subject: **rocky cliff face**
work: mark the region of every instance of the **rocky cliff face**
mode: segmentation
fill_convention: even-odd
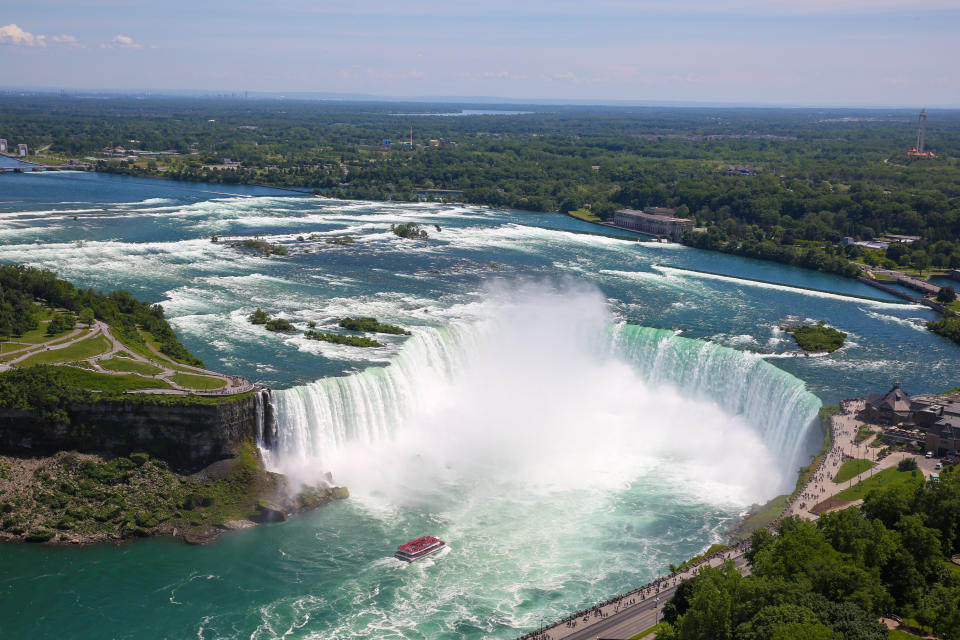
[[[183,471],[198,469],[218,460],[235,456],[241,443],[256,441],[259,408],[254,394],[246,394],[234,400],[216,405],[153,405],[130,401],[107,401],[76,405],[70,409],[70,423],[65,425],[42,421],[34,414],[21,411],[0,409],[0,453],[50,455],[58,451],[68,450],[113,455],[125,455],[135,451],[145,451],[168,462],[174,468]]]

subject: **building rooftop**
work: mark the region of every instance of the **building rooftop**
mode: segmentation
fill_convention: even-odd
[[[891,390],[884,394],[872,394],[867,396],[867,402],[878,409],[885,408],[895,412],[909,412],[911,409],[911,402],[910,398],[901,388],[899,382],[895,382]]]

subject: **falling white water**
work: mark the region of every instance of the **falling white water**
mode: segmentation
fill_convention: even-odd
[[[679,337],[668,331],[612,323],[602,296],[596,290],[527,286],[512,290],[490,290],[477,318],[441,328],[420,328],[389,366],[371,368],[351,376],[337,377],[274,393],[279,421],[273,463],[278,470],[305,481],[316,481],[328,470],[355,495],[378,496],[393,504],[428,500],[431,492],[442,486],[480,486],[495,477],[497,486],[520,484],[527,491],[564,491],[583,486],[617,489],[666,462],[670,477],[694,494],[742,505],[759,500],[792,483],[793,472],[803,461],[805,438],[820,404],[802,382],[757,357],[716,345]]]

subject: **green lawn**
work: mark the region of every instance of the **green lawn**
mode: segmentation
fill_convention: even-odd
[[[155,360],[159,358],[164,361],[172,368],[186,371],[185,366],[189,366],[165,354],[161,356],[147,350],[147,353],[143,354]],[[140,333],[146,342],[159,352],[161,347],[161,345],[154,338],[150,332],[144,330],[140,330]]]
[[[883,487],[899,485],[920,484],[923,480],[922,474],[918,472],[915,478],[910,471],[902,472],[898,471],[896,467],[892,467],[879,472],[848,489],[836,494],[835,498],[844,501],[853,501],[864,498],[871,489]]]
[[[19,366],[30,366],[44,364],[62,363],[89,358],[107,352],[112,346],[105,336],[99,335],[93,338],[84,339],[65,348],[47,351],[41,351],[18,363]]]
[[[678,566],[670,565],[671,571],[679,571],[700,561],[705,557],[710,555],[716,552],[723,551],[729,548],[727,545],[718,544],[714,543],[706,551],[701,554],[688,559],[683,562]]]
[[[125,372],[133,372],[145,375],[152,375],[160,373],[164,370],[151,364],[126,358],[115,357],[109,359],[100,361],[100,366],[105,369],[112,371]]]
[[[38,328],[27,332],[21,336],[17,337],[9,337],[10,340],[21,343],[34,344],[40,344],[52,339],[52,337],[46,334],[46,328],[50,321],[46,320],[41,322]],[[21,348],[26,345],[20,345]]]
[[[39,327],[26,333],[19,337],[13,336],[3,339],[21,343],[34,344],[41,344],[53,338],[46,334],[47,326],[52,318],[54,312],[46,307],[41,307],[40,312],[41,317]],[[21,348],[26,345],[20,345],[16,348]]]
[[[662,622],[658,624],[630,637],[628,640],[639,640],[645,638],[649,636],[655,632],[661,629],[666,623]]]
[[[64,333],[52,337],[46,335],[45,329],[41,328],[40,333],[41,339],[36,340],[28,334],[24,335],[34,341],[29,344],[15,344],[25,338],[11,338],[12,342],[6,342],[0,343],[0,354],[6,354],[23,349],[30,349],[35,352],[47,346],[52,346],[84,337],[89,331],[89,329],[83,329],[76,335],[69,338],[65,337],[70,333]],[[26,351],[9,357],[0,357],[0,361],[19,357],[30,351]]]
[[[570,211],[569,214],[574,217],[588,222],[601,222],[602,219],[586,209],[577,209],[579,210]]]
[[[896,629],[892,629],[889,636],[890,640],[916,640],[917,636],[912,635],[900,630]]]
[[[186,366],[181,364],[165,355],[159,355],[150,350],[146,345],[134,343],[121,337],[117,332],[113,332],[114,336],[126,347],[131,351],[150,360],[156,364],[180,371],[191,371]],[[152,345],[159,350],[159,344],[155,341],[150,333],[140,329],[139,332],[144,341]]]
[[[903,624],[920,630],[929,634],[932,634],[933,631],[931,627],[922,625],[920,622],[914,619],[905,617],[903,620]],[[915,638],[918,636],[910,636]]]
[[[834,483],[840,484],[852,478],[869,469],[873,465],[872,461],[864,459],[848,459],[842,464],[833,480]]]
[[[126,339],[116,331],[111,331],[111,332],[117,340],[131,351],[142,356],[155,361],[163,359],[158,357],[145,345],[132,342]],[[140,331],[141,334],[146,341],[146,332]]]
[[[171,376],[172,380],[184,387],[200,390],[210,390],[223,388],[227,383],[223,380],[218,378],[214,378],[206,376],[179,373]]]
[[[732,535],[740,540],[749,536],[754,530],[762,528],[768,525],[776,519],[786,508],[788,504],[789,496],[785,494],[774,498],[769,502],[759,511],[749,516],[736,526]]]
[[[949,560],[944,561],[948,571],[953,573],[957,579],[960,579],[960,565],[957,564]]]
[[[67,366],[55,367],[61,374],[61,378],[64,383],[73,386],[100,391],[104,393],[121,393],[128,390],[153,389],[168,389],[172,387],[164,381],[147,378],[135,374],[115,375],[99,373]]]

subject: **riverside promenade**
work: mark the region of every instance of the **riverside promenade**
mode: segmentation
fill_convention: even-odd
[[[749,573],[749,566],[744,556],[749,547],[749,541],[741,541],[735,546],[713,554],[678,572],[659,578],[639,588],[578,612],[558,622],[521,636],[518,640],[625,640],[652,627],[662,620],[662,610],[680,583],[693,577],[705,566],[716,567],[731,559],[743,573]],[[883,468],[894,466],[910,454],[894,453],[886,457],[876,466],[845,482],[834,484],[833,479],[846,456],[877,460],[877,449],[854,442],[860,425],[857,415],[863,408],[863,399],[848,399],[840,402],[841,412],[831,416],[831,447],[808,477],[807,481],[791,498],[785,510],[768,528],[773,528],[782,518],[795,515],[805,519],[816,520],[818,515],[809,509]],[[847,503],[836,508],[842,508],[857,503]],[[645,637],[652,640],[655,633]]]
[[[643,586],[576,613],[556,623],[524,635],[519,640],[593,640],[600,638],[613,640],[629,638],[653,626],[662,620],[662,608],[672,597],[678,585],[695,576],[704,566],[716,567],[731,559],[742,572],[749,573],[749,567],[744,556],[749,547],[749,541],[742,541],[735,546],[709,555],[682,570],[657,579]]]

